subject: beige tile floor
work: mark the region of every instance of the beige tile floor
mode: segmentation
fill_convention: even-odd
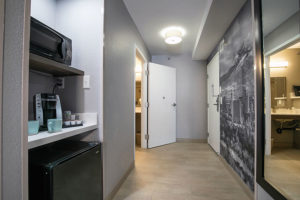
[[[274,149],[271,156],[266,156],[265,169],[265,176],[268,181],[284,194],[287,198],[292,200],[296,200],[300,199],[300,149]]]
[[[130,174],[114,198],[114,200],[249,200],[249,198],[238,183],[227,170],[217,156],[207,144],[195,143],[176,143],[148,150],[137,149],[136,154],[136,159],[135,168]]]

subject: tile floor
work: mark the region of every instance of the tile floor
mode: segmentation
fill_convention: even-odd
[[[271,156],[266,156],[265,169],[265,175],[266,179],[285,195],[289,199],[293,200],[300,199],[300,149],[274,149]]]
[[[137,149],[136,154],[136,167],[130,174],[114,198],[114,200],[250,200],[239,184],[227,170],[217,156],[207,144],[197,143],[176,143],[148,150]]]

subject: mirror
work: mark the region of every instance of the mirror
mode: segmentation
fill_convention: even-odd
[[[263,54],[264,94],[264,119],[265,131],[261,135],[264,146],[264,155],[262,159],[263,164],[262,177],[266,183],[264,189],[269,190],[274,199],[288,199],[293,200],[300,199],[300,99],[294,86],[300,86],[300,23],[299,0],[261,0],[262,30]]]
[[[271,107],[274,108],[278,107],[280,102],[280,101],[278,100],[282,100],[281,102],[283,102],[284,98],[288,97],[287,96],[286,91],[286,77],[272,77],[270,78],[271,84]]]

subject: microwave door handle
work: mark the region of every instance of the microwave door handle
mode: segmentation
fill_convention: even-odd
[[[66,56],[66,50],[65,52],[66,46],[66,42],[62,37],[61,49],[62,59],[65,60]]]

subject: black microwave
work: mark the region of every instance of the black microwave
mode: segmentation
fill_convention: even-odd
[[[32,53],[67,65],[71,65],[72,57],[72,40],[68,38],[60,33],[56,31],[34,18],[32,16],[31,18],[30,41],[30,52]]]

